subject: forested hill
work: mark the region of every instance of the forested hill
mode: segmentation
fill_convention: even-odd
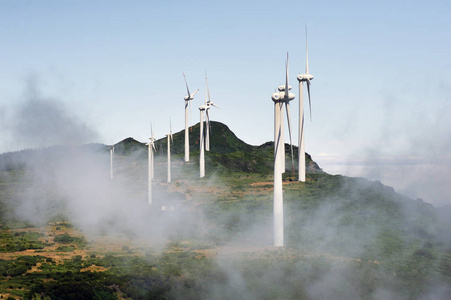
[[[240,139],[224,124],[220,122],[210,121],[210,150],[207,155],[206,159],[210,161],[214,170],[218,167],[223,170],[252,172],[263,173],[271,173],[273,168],[274,142],[267,142],[259,146],[249,145]],[[144,158],[147,152],[147,146],[143,143],[137,141],[130,137],[115,144],[115,153],[122,155],[129,155],[132,153],[138,153]],[[199,149],[200,127],[199,123],[189,128],[189,137],[191,157],[197,162],[199,158]],[[173,134],[173,142],[171,145],[171,153],[176,158],[182,158],[184,154],[185,133],[184,129]],[[322,171],[316,162],[312,160],[310,155],[306,152],[306,164],[308,173],[321,173]],[[156,140],[156,155],[165,156],[167,152],[167,137]],[[291,166],[291,150],[289,144],[285,144],[286,159],[287,165]],[[298,156],[298,148],[293,145],[293,155],[296,161]],[[297,170],[297,163],[295,167]]]

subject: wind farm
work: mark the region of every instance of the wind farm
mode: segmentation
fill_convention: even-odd
[[[0,201],[0,214],[4,240],[0,240],[0,270],[7,279],[0,286],[0,295],[32,298],[41,295],[57,298],[71,293],[77,297],[108,297],[112,299],[154,297],[184,298],[189,293],[197,298],[216,299],[221,293],[229,297],[262,298],[269,293],[289,299],[335,297],[342,299],[374,297],[376,289],[391,297],[405,298],[442,297],[451,290],[449,275],[451,237],[444,230],[450,225],[447,210],[437,209],[421,200],[411,199],[376,181],[328,174],[305,152],[303,86],[306,82],[311,117],[309,57],[306,35],[306,72],[296,77],[299,83],[299,120],[293,122],[289,105],[296,97],[289,83],[289,56],[287,51],[284,72],[284,81],[271,96],[274,134],[273,140],[257,146],[250,145],[237,137],[226,124],[211,119],[210,108],[220,108],[212,101],[207,76],[205,72],[205,99],[199,107],[200,122],[189,127],[189,109],[197,91],[191,94],[184,74],[185,89],[184,128],[173,134],[172,117],[169,122],[169,131],[162,139],[155,136],[153,128],[164,125],[151,123],[149,141],[142,143],[130,137],[113,145],[91,144],[76,147],[68,146],[0,155]],[[293,123],[299,123],[298,145],[292,145]],[[23,289],[20,282],[31,278],[39,284]],[[46,212],[45,217],[30,211],[29,206]],[[13,252],[16,256],[13,266],[7,262]],[[228,276],[242,279],[238,282],[225,280]],[[242,284],[250,286],[245,292],[239,290]],[[33,183],[21,191],[24,182]],[[62,277],[62,271],[76,276]],[[36,229],[48,233],[34,234]],[[322,292],[327,287],[332,294]],[[332,275],[333,279],[322,280]]]
[[[134,5],[122,3],[0,3],[2,46],[0,58],[0,271],[0,299],[447,299],[451,293],[450,169],[449,74],[449,41],[444,37],[451,25],[447,12],[451,6],[445,2],[379,3],[292,2],[269,3],[231,2],[207,3],[196,1],[176,3],[141,2]],[[420,85],[412,84],[412,74],[427,74]]]
[[[307,293],[295,288],[288,279],[294,279],[308,291],[309,285],[305,276],[333,274],[335,279],[324,284],[341,298],[357,295],[349,286],[349,279],[355,279],[362,295],[372,295],[372,289],[365,287],[388,288],[391,295],[420,297],[433,291],[424,282],[422,276],[406,279],[411,271],[432,274],[437,271],[446,273],[447,260],[441,256],[431,257],[432,251],[444,254],[447,250],[439,243],[447,240],[438,231],[422,232],[427,223],[439,229],[444,227],[448,219],[440,214],[444,210],[436,209],[426,203],[397,194],[392,188],[370,180],[326,174],[306,153],[307,170],[306,183],[299,183],[291,172],[281,173],[280,156],[274,155],[274,141],[254,147],[242,141],[223,123],[211,121],[212,145],[206,156],[208,171],[203,178],[198,178],[198,163],[194,161],[187,164],[184,160],[184,130],[174,131],[172,140],[165,137],[152,139],[146,144],[127,138],[115,144],[115,181],[100,179],[108,176],[108,146],[87,145],[83,147],[45,149],[24,153],[30,160],[49,158],[47,165],[53,173],[12,164],[14,159],[6,154],[0,155],[3,188],[0,192],[7,205],[22,180],[28,180],[26,174],[37,171],[45,181],[29,187],[37,196],[44,188],[44,200],[53,201],[52,207],[46,207],[46,213],[57,218],[44,227],[38,227],[37,220],[27,219],[28,229],[12,229],[13,234],[26,231],[27,247],[39,247],[25,253],[36,258],[43,271],[18,277],[11,270],[9,282],[27,279],[32,275],[39,283],[41,277],[63,282],[59,274],[69,271],[84,282],[87,294],[100,287],[109,295],[118,291],[109,287],[113,281],[121,292],[131,298],[156,295],[158,286],[166,285],[165,295],[180,296],[189,292],[212,299],[219,294],[213,286],[227,289],[227,295],[235,295],[234,283],[222,280],[226,273],[240,278],[252,269],[252,277],[244,276],[243,282],[251,285],[247,295],[261,295],[261,289],[279,293],[280,284],[275,285],[276,278],[282,279],[284,293],[293,299]],[[273,208],[277,187],[283,196],[284,224],[280,235],[271,236],[278,223],[273,224]],[[71,180],[85,188],[60,202],[61,196],[74,190],[66,185],[54,187],[52,175],[62,179],[68,171],[72,175]],[[42,292],[60,296],[61,290],[51,288],[50,281],[43,281],[42,285],[23,289],[9,288],[9,294],[23,291],[27,293]],[[92,154],[98,168],[95,180],[79,170],[86,169],[86,158]],[[25,216],[9,219],[2,213],[2,223],[21,227],[19,220]],[[197,284],[205,283],[206,287],[181,285],[181,290],[176,288],[187,276]],[[92,192],[91,185],[108,197],[108,207]],[[164,150],[171,152],[171,183],[167,182],[167,154]],[[55,162],[55,151],[70,152],[71,156]],[[163,274],[168,275],[151,288],[146,282]],[[48,234],[35,236],[30,233],[37,228],[48,228]],[[153,163],[154,177],[147,186],[146,173],[153,168],[146,163]],[[199,136],[201,122],[193,125],[192,136]],[[382,279],[392,273],[394,268],[400,277]],[[72,291],[80,295],[80,287],[72,283]],[[271,279],[269,283],[258,279],[264,274]],[[209,263],[225,262],[218,269]],[[429,268],[423,269],[426,262],[434,262]],[[20,248],[1,248],[14,252]],[[1,260],[9,252],[0,252]],[[431,244],[417,244],[419,239]],[[131,288],[130,278],[137,281]],[[399,250],[390,252],[388,246]],[[5,172],[5,161],[10,161]],[[191,138],[191,147],[197,140]],[[147,157],[155,153],[154,160]],[[411,220],[424,223],[411,224]],[[57,219],[67,214],[67,219]],[[52,264],[50,257],[59,264]],[[151,195],[151,202],[145,201]],[[342,280],[343,271],[347,277]]]

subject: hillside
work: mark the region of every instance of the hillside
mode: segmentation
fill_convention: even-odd
[[[273,172],[274,143],[270,141],[259,146],[250,145],[239,139],[225,124],[211,120],[210,132],[211,132],[210,142],[211,148],[209,152],[206,152],[206,158],[214,172],[223,171],[231,172],[236,171],[267,173]],[[138,155],[143,158],[147,156],[147,146],[131,138],[127,138],[114,145],[116,154],[121,155]],[[199,157],[199,133],[200,127],[199,123],[190,128],[189,134],[191,159],[198,163]],[[181,159],[184,154],[184,129],[173,134],[173,143],[171,146],[171,155],[176,159]],[[165,157],[167,153],[167,138],[156,139],[156,155]],[[312,160],[310,155],[306,153],[306,170],[310,173],[321,173],[322,171],[318,165]],[[285,146],[287,166],[291,166],[290,145],[286,144]],[[298,148],[294,146],[294,157],[297,158]],[[297,170],[297,163],[294,168]]]
[[[365,179],[325,174],[307,155],[308,172],[305,184],[294,181],[288,171],[284,174],[285,248],[272,248],[272,166],[273,144],[269,142],[259,146],[251,146],[238,139],[224,124],[212,122],[211,151],[206,154],[207,177],[198,179],[198,151],[194,137],[198,134],[198,124],[192,128],[192,162],[183,162],[184,131],[174,133],[173,179],[171,184],[166,183],[165,138],[158,141],[152,206],[147,205],[147,146],[130,138],[116,144],[115,173],[114,181],[109,179],[109,152],[107,146],[95,144],[77,147],[53,147],[0,155],[0,218],[1,229],[0,250],[0,294],[6,298],[11,295],[30,299],[47,296],[53,299],[140,299],[157,298],[186,299],[226,299],[235,298],[258,299],[444,299],[451,293],[451,244],[449,207],[438,209],[427,203],[397,194],[392,188]]]

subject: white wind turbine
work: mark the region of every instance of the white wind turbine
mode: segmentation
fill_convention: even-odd
[[[203,127],[204,123],[204,119],[203,112],[207,111],[208,107],[207,103],[208,91],[208,85],[207,76],[205,73],[206,85],[205,104],[200,106],[199,105],[200,115],[200,137],[199,141],[200,147],[200,158],[199,162],[200,168],[200,178],[203,178],[205,175],[205,135]]]
[[[148,146],[148,204],[152,204],[152,181],[154,177],[153,167],[153,163],[154,161],[153,156],[155,148],[155,140],[153,132],[152,125],[151,126],[151,136],[149,139],[149,143],[145,144]]]
[[[289,108],[290,108],[289,102],[295,98],[294,94],[289,92],[293,88],[286,83],[286,85],[279,85],[278,90],[284,93],[283,97],[280,101],[284,102],[286,110],[290,142],[291,153],[292,171],[294,176],[294,169],[293,148],[291,132],[291,123],[290,116],[291,116]],[[282,173],[284,173],[286,169],[285,158],[285,147],[284,136],[283,115],[282,111],[280,115],[281,131],[281,143],[283,151],[280,152],[281,157],[282,169]],[[288,83],[288,53],[287,52],[286,69],[286,79]],[[288,85],[288,93],[285,95],[286,87]]]
[[[204,144],[205,140],[205,136],[203,128],[203,122],[204,124],[203,117],[204,119],[203,112],[206,111],[207,107],[206,105],[201,105],[200,107],[199,105],[200,115],[200,137],[199,141],[200,147],[200,158],[199,162],[200,170],[200,178],[203,178],[205,175],[205,146]]]
[[[288,54],[287,52],[286,71],[286,83],[284,87],[283,86],[279,87],[279,92],[272,95],[272,99],[274,102],[274,141],[275,145],[274,160],[274,240],[274,246],[284,246],[283,196],[282,181],[283,166],[282,161],[283,157],[281,153],[285,151],[282,136],[283,121],[282,117],[283,113],[283,103],[286,106],[287,118],[290,135],[290,141],[291,139],[291,126],[289,108],[289,102],[295,98],[294,94],[289,92],[288,75]]]
[[[185,103],[185,162],[189,162],[189,130],[188,111],[188,105],[190,110],[191,112],[191,100],[193,100],[194,96],[199,90],[200,89],[196,90],[193,94],[190,94],[185,75],[183,72],[188,95],[184,97]]]
[[[168,171],[168,175],[167,182],[170,183],[171,183],[171,158],[170,145],[173,141],[172,126],[170,121],[170,133],[165,135],[167,136],[167,150],[168,166],[167,164]]]
[[[205,146],[205,150],[208,151],[210,150],[210,144],[209,135],[210,127],[209,110],[212,106],[218,108],[220,108],[212,102],[210,98],[210,95],[208,86],[207,75],[206,76],[206,90],[207,88],[206,96],[208,92],[208,102],[206,97],[205,101],[206,100],[205,104],[206,106],[205,113],[206,111],[206,125]]]
[[[307,30],[306,26],[306,73],[298,75],[297,79],[299,82],[299,120],[298,153],[298,164],[299,162],[298,171],[298,181],[305,182],[306,178],[305,155],[305,146],[304,123],[304,119],[303,96],[303,83],[305,82],[307,86],[308,95],[310,112],[310,120],[311,118],[311,107],[310,90],[311,80],[314,78],[313,75],[309,74],[308,59],[308,51]]]
[[[110,178],[112,181],[113,177],[113,166],[114,150],[114,145],[113,145],[109,147],[110,151]]]

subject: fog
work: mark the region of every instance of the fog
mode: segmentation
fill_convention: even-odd
[[[439,207],[451,204],[451,188],[448,180],[451,175],[451,156],[449,150],[451,146],[451,123],[448,115],[451,110],[451,84],[442,78],[435,82],[430,82],[424,85],[414,86],[410,83],[400,94],[389,89],[376,96],[378,102],[373,111],[353,111],[352,114],[361,117],[367,115],[369,120],[375,119],[371,127],[367,124],[351,127],[337,126],[334,133],[341,138],[351,136],[365,126],[370,128],[363,131],[362,140],[357,143],[344,138],[339,147],[350,145],[345,154],[330,156],[326,155],[315,157],[323,168],[329,173],[363,177],[380,181],[387,185],[394,187],[396,191],[415,199],[420,198],[427,202]],[[323,152],[330,153],[337,150],[324,148]],[[358,122],[371,122],[360,120]]]
[[[192,234],[191,230],[197,230],[202,218],[181,205],[178,210],[162,213],[160,206],[173,199],[162,185],[155,182],[154,192],[157,202],[152,208],[147,203],[147,160],[138,157],[143,153],[130,153],[127,159],[118,155],[115,161],[116,175],[114,180],[109,179],[110,155],[108,147],[98,144],[86,144],[100,139],[98,133],[81,117],[72,112],[62,99],[50,98],[40,94],[36,77],[31,76],[26,81],[26,86],[23,94],[13,106],[1,108],[3,137],[7,143],[19,149],[35,149],[16,152],[16,156],[6,154],[5,163],[25,167],[21,180],[27,184],[15,190],[16,196],[11,199],[17,217],[33,224],[42,225],[66,215],[72,223],[86,235],[94,237],[100,235],[124,235],[130,238],[142,239],[149,238],[149,243],[160,247],[171,237],[181,234]],[[12,162],[8,157],[15,157]]]
[[[423,217],[411,213],[416,210],[404,204],[405,198],[395,195],[391,188],[362,179],[344,184],[330,196],[315,199],[318,204],[304,211],[302,199],[292,193],[285,193],[286,247],[281,249],[272,247],[272,194],[259,200],[253,195],[240,199],[236,209],[221,209],[219,204],[214,208],[217,215],[204,216],[206,210],[196,207],[198,203],[213,206],[216,195],[215,189],[227,189],[227,183],[207,167],[207,178],[199,181],[197,186],[189,187],[175,181],[187,178],[195,180],[198,175],[195,161],[187,170],[181,161],[174,157],[172,166],[173,186],[166,185],[166,155],[156,156],[156,179],[153,183],[154,202],[150,207],[147,203],[147,163],[145,150],[123,155],[117,150],[114,163],[115,173],[113,181],[109,177],[109,151],[106,146],[97,144],[79,145],[99,138],[97,134],[58,100],[41,97],[32,82],[28,86],[24,97],[15,107],[2,110],[8,116],[3,126],[7,129],[8,138],[27,148],[55,146],[33,151],[23,151],[20,156],[25,168],[21,178],[26,184],[16,190],[10,204],[17,218],[40,226],[65,216],[93,242],[98,236],[127,237],[131,244],[138,241],[154,249],[161,249],[172,239],[206,239],[215,252],[214,262],[223,275],[222,281],[212,281],[208,288],[209,295],[214,299],[239,298],[253,299],[294,298],[300,294],[312,299],[349,299],[363,297],[359,281],[367,269],[371,270],[372,299],[399,298],[396,275],[386,278],[387,269],[373,258],[384,253],[390,259],[404,259],[412,257],[412,253],[403,253],[401,248],[392,253],[377,244],[384,239],[391,239],[403,243],[403,238],[390,232],[389,228],[395,228],[403,218],[419,219]],[[432,153],[430,162],[441,165],[431,177],[405,187],[406,191],[443,183],[449,172],[449,157],[441,155],[451,140],[447,139],[428,145],[427,132],[436,124],[430,124],[404,147],[409,148],[423,139],[425,146],[417,147],[416,154]],[[440,299],[450,289],[431,279],[430,283],[437,291],[427,295],[426,299]],[[383,204],[384,199],[364,198],[379,192],[394,201]],[[359,205],[368,206],[365,216],[353,214]],[[204,203],[198,199],[190,199],[198,194],[189,188],[205,190],[202,195]],[[161,211],[161,205],[176,205],[175,211]],[[386,205],[387,215],[377,215],[379,205]],[[398,166],[394,175],[406,177]],[[368,148],[366,162],[375,150]],[[432,271],[426,268],[423,272],[428,277]],[[433,235],[427,227],[422,234]],[[432,169],[418,170],[427,174]],[[418,174],[410,172],[413,180]],[[410,200],[412,204],[416,208],[417,202]],[[444,157],[440,163],[434,160]]]
[[[29,76],[25,82],[25,87],[23,93],[14,103],[7,107],[2,107],[0,111],[2,118],[1,126],[3,134],[2,139],[9,149],[13,149],[20,150],[26,148],[31,148],[46,147],[56,145],[78,145],[90,142],[96,142],[99,136],[96,130],[82,119],[84,118],[71,112],[70,107],[63,101],[59,99],[41,95],[39,88],[38,77],[34,76]]]

